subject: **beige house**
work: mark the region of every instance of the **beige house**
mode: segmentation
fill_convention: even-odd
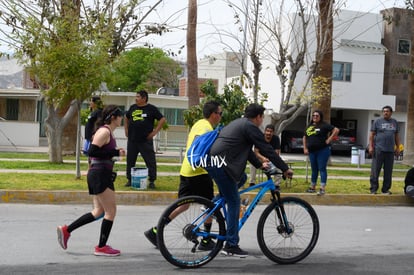
[[[14,59],[5,59],[0,58],[0,145],[32,146],[47,145],[44,123],[47,113],[43,99],[39,89],[35,85],[31,78]],[[185,147],[188,130],[184,123],[184,118],[183,113],[188,107],[187,87],[186,82],[185,72],[179,81],[179,93],[175,95],[155,94],[149,94],[149,103],[157,106],[167,119],[169,128],[161,131],[156,139],[156,150],[181,150]],[[98,92],[95,94],[101,96],[104,104],[115,104],[120,106],[123,110],[127,110],[131,105],[135,103],[135,93],[131,92]],[[126,147],[126,140],[123,127],[121,127],[114,132],[119,146]],[[68,136],[64,136],[67,140],[76,138],[76,131],[68,132]],[[72,128],[76,128],[77,117],[73,118]],[[81,108],[84,109],[88,108],[89,104],[86,100]],[[202,83],[211,78],[199,78],[199,84]],[[217,79],[212,79],[217,88],[219,84]],[[84,133],[83,127],[80,133]],[[203,96],[200,91],[200,96]]]
[[[38,89],[31,89],[15,88],[13,89],[0,89],[0,145],[31,146],[39,146],[42,138],[46,137],[45,133],[44,120],[47,114],[41,94]],[[149,103],[157,106],[167,119],[169,128],[160,132],[156,141],[157,149],[165,150],[168,149],[180,149],[185,145],[187,133],[187,128],[184,124],[183,117],[183,111],[187,109],[189,99],[185,96],[174,96],[149,94]],[[102,98],[105,104],[118,104],[123,110],[127,110],[129,106],[135,103],[135,93],[121,92],[104,92],[99,94]],[[126,147],[126,140],[123,127],[121,127],[115,131],[117,137],[119,146]],[[88,102],[84,102],[83,108],[88,108]],[[83,128],[81,133],[84,133]]]

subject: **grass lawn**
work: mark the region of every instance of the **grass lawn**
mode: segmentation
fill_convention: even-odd
[[[82,156],[80,166],[82,173],[81,179],[77,179],[73,174],[59,174],[17,173],[12,172],[0,173],[0,189],[31,190],[87,190],[86,178],[85,174],[87,169],[87,159]],[[327,193],[358,194],[365,194],[369,193],[369,172],[370,165],[361,165],[359,170],[355,165],[334,163],[328,167],[328,178]],[[8,160],[0,160],[1,169],[53,170],[63,170],[76,171],[75,157],[71,156],[65,156],[63,164],[53,164],[49,163],[47,154],[37,153],[4,153],[0,152],[0,159],[10,159]],[[179,183],[179,174],[180,165],[179,160],[174,158],[166,158],[158,157],[157,159],[159,172],[170,172],[178,175],[166,176],[158,176],[156,183],[156,190],[163,191],[177,191]],[[282,192],[291,193],[301,193],[305,191],[309,184],[306,180],[306,175],[310,176],[310,171],[306,172],[305,162],[296,162],[292,164],[295,174],[291,186],[287,186],[282,182]],[[395,164],[393,175],[394,179],[391,191],[395,194],[403,194],[403,188],[404,184],[403,180],[406,172],[410,167],[402,164]],[[117,191],[135,190],[128,187],[124,187],[126,180],[125,176],[118,176],[115,183]],[[116,170],[121,171],[125,171],[126,167],[124,160],[115,165]],[[362,177],[365,178],[356,180],[349,177]],[[245,173],[249,173],[248,166]],[[138,162],[143,162],[139,157]],[[380,177],[380,184],[383,182]]]

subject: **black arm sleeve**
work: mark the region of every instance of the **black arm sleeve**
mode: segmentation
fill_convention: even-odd
[[[109,150],[104,150],[100,147],[96,146],[98,145],[91,144],[88,151],[88,155],[92,157],[105,158],[111,158],[115,156],[119,156],[119,150],[117,149]]]

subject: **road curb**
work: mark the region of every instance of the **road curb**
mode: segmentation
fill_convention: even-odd
[[[282,197],[292,196],[301,198],[313,205],[327,205],[368,206],[414,206],[414,200],[403,195],[397,195],[343,194],[327,194],[320,196],[314,194],[292,193],[282,193]],[[1,203],[58,204],[89,204],[93,201],[87,191],[48,191],[26,190],[0,190]],[[122,205],[167,205],[173,202],[177,197],[177,192],[138,191],[116,191],[117,204]],[[268,193],[261,203],[266,204],[270,201]],[[249,196],[251,201],[256,193],[248,193],[242,196]]]

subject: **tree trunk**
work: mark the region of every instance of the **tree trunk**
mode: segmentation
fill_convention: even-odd
[[[48,140],[49,156],[49,161],[53,163],[63,163],[62,150],[62,140],[63,128],[59,127],[61,119],[58,116],[52,105],[48,105],[48,115],[45,121],[46,129],[46,135]]]
[[[313,81],[313,91],[315,100],[312,108],[313,110],[318,109],[323,112],[325,121],[330,122],[331,102],[332,80],[333,52],[333,46],[332,42],[333,32],[333,18],[332,14],[333,4],[333,0],[319,0],[318,4],[319,6],[319,18],[317,30],[317,39],[318,43],[317,56],[317,61],[319,61],[319,66],[316,71]]]
[[[75,100],[73,100],[66,112],[62,112],[63,116],[60,115],[61,113],[55,109],[53,105],[47,105],[48,115],[45,121],[46,129],[46,134],[48,139],[49,153],[49,161],[53,163],[63,163],[63,158],[62,154],[63,150],[63,135],[65,129],[69,123],[77,123],[72,121],[73,116],[77,112],[79,103]],[[67,137],[73,144],[76,140],[76,135],[72,135]]]
[[[403,155],[403,163],[405,164],[412,165],[414,162],[414,131],[413,133],[414,125],[414,118],[413,120],[414,114],[414,76],[412,72],[409,76],[409,87],[407,107],[407,122],[406,129],[407,129]],[[412,54],[411,59],[411,68],[414,68],[414,57]],[[414,48],[413,46],[410,52],[413,52]]]
[[[197,56],[196,47],[196,39],[197,17],[197,0],[189,0],[188,5],[188,15],[187,38],[187,57],[188,73],[187,86],[188,106],[189,108],[199,104],[199,97],[198,74]]]
[[[260,88],[259,85],[259,79],[260,73],[262,69],[262,65],[260,61],[260,57],[258,53],[258,46],[259,24],[259,18],[261,14],[260,11],[261,1],[257,1],[253,4],[255,4],[254,13],[254,19],[252,29],[252,48],[250,53],[250,57],[253,64],[253,77],[254,81],[253,92],[253,99],[254,103],[258,103],[258,97]]]

